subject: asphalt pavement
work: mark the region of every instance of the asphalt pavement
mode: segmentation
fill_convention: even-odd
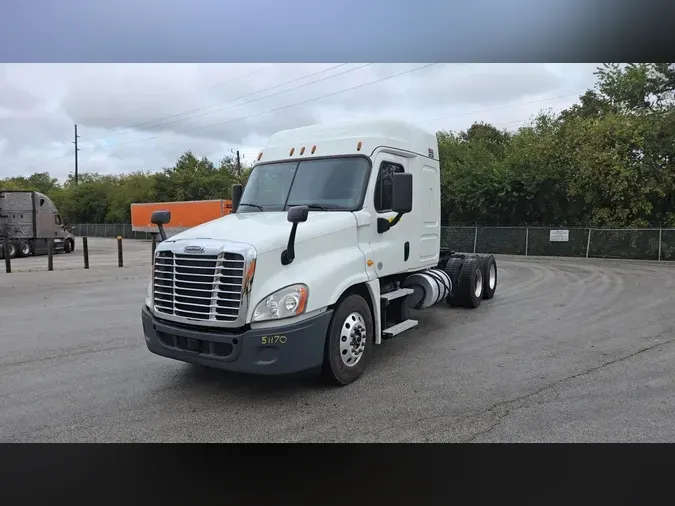
[[[15,260],[12,274],[0,273],[0,441],[5,442],[372,442],[675,442],[675,337],[673,312],[675,264],[650,262],[498,257],[499,281],[496,297],[472,311],[440,305],[419,315],[420,326],[376,348],[372,362],[362,379],[344,388],[326,387],[318,380],[249,377],[201,368],[153,355],[146,349],[141,329],[140,312],[149,278],[150,244],[144,241],[125,241],[125,268],[118,268],[114,240],[90,239],[92,269],[81,269],[81,251],[55,257],[55,271],[45,273],[46,257]]]

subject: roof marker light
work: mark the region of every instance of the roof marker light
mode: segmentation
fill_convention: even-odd
[[[291,148],[290,151],[289,156],[292,156],[294,153],[294,148]]]
[[[260,161],[261,158],[263,153],[261,152],[260,152],[257,158],[257,161]]]
[[[305,147],[303,146],[300,151],[300,155],[303,155],[305,150]]]
[[[311,150],[311,154],[314,154],[316,150],[316,145],[314,145]]]
[[[362,143],[360,140],[357,144],[357,151],[360,151],[362,147]]]

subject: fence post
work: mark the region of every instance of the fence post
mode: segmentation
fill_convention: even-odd
[[[660,227],[659,230],[658,252],[658,261],[662,260],[661,259],[662,240],[662,227]]]
[[[48,271],[53,271],[53,261],[54,245],[54,241],[51,237],[50,239],[49,237],[47,247],[48,245]]]
[[[118,267],[123,267],[123,251],[122,236],[117,236],[118,254]]]
[[[529,227],[526,227],[526,231],[525,246],[525,256],[528,256],[529,238]]]
[[[586,252],[586,258],[590,257],[589,256],[590,243],[591,241],[592,228],[589,228],[588,231],[587,245]]]
[[[88,243],[88,239],[85,235],[82,239],[83,252],[84,260],[84,269],[89,269],[89,260]]]
[[[473,253],[476,253],[477,244],[477,240],[478,228],[476,225],[475,229],[474,238],[473,249]]]
[[[5,261],[5,265],[6,273],[11,273],[11,260],[9,252],[10,250],[10,242],[8,237],[3,238],[3,254]]]

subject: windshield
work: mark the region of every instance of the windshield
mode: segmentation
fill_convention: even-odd
[[[258,165],[253,169],[240,201],[240,206],[237,212],[283,211],[295,205],[307,205],[313,210],[355,210],[360,206],[368,174],[369,162],[365,157],[342,157],[296,162],[283,162]]]

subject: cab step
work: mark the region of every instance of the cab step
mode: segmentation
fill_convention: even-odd
[[[404,321],[393,326],[383,330],[383,338],[390,338],[395,336],[418,325],[418,320],[409,319]]]
[[[381,294],[380,298],[388,302],[394,300],[404,297],[410,294],[414,293],[414,290],[409,288],[400,288],[387,293]]]

